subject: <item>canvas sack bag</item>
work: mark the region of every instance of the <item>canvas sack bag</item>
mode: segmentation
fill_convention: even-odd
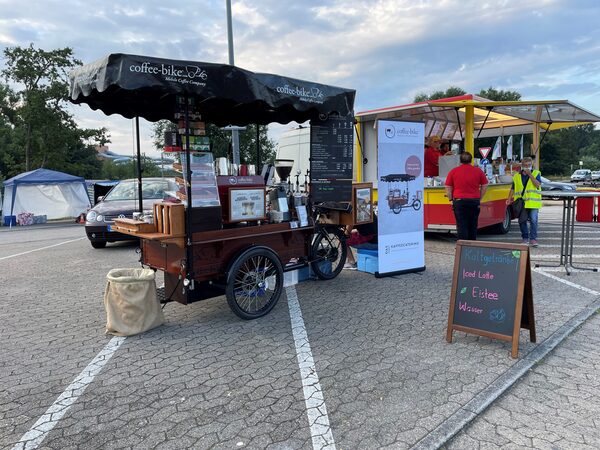
[[[521,224],[527,222],[528,216],[523,199],[519,198],[513,202],[511,206],[512,206],[512,213],[514,218],[518,218],[518,223]]]
[[[152,269],[132,268],[112,269],[107,275],[107,283],[104,298],[104,304],[107,318],[106,333],[118,336],[129,336],[141,333],[164,324],[164,316],[156,294],[155,273]]]

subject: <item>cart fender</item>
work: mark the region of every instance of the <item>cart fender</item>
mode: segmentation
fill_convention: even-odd
[[[231,268],[237,260],[243,257],[247,253],[255,249],[262,249],[266,251],[271,253],[279,260],[278,255],[270,248],[266,246],[258,245],[251,245],[241,250],[237,253],[235,255],[229,262],[226,269],[225,276],[226,282],[229,282]]]
[[[336,229],[342,232],[342,243],[344,243],[347,241],[347,237],[344,231],[344,228],[339,226],[331,225],[327,225],[329,226],[324,226],[321,228],[328,232],[331,230],[332,230]]]

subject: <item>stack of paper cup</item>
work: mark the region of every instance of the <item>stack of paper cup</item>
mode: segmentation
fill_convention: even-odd
[[[218,175],[229,175],[229,166],[227,158],[223,157],[219,157],[216,162],[217,172]]]

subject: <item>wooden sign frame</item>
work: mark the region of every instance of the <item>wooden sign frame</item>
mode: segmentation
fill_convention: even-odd
[[[529,249],[528,245],[493,242],[470,241],[458,240],[456,246],[451,295],[449,308],[446,340],[451,344],[453,337],[453,331],[461,331],[512,343],[511,357],[516,359],[518,355],[520,328],[529,329],[531,342],[536,342],[535,318],[534,316],[532,282]],[[506,335],[454,324],[454,314],[459,273],[461,262],[461,251],[463,247],[474,247],[521,251],[516,302],[512,335]]]
[[[228,191],[229,195],[229,210],[228,223],[235,223],[253,221],[266,220],[266,206],[265,187],[229,187]],[[262,215],[255,215],[248,217],[234,217],[234,198],[233,193],[240,191],[251,192],[251,191],[255,193],[260,192],[261,197],[262,201],[261,209]]]
[[[369,223],[373,222],[373,187],[372,183],[353,183],[352,200],[352,212],[354,220],[354,224],[360,224]],[[369,207],[370,213],[368,219],[360,221],[358,217],[359,208],[358,207],[358,198],[357,191],[369,189]]]
[[[373,182],[368,182],[366,183],[352,183],[352,197],[351,201],[352,211],[349,213],[339,213],[339,224],[352,226],[369,223],[373,222]],[[370,192],[369,203],[370,214],[368,220],[359,221],[357,215],[358,211],[357,204],[357,191],[363,189],[369,189]]]

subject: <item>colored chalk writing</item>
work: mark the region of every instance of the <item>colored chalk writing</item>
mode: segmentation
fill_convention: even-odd
[[[522,245],[501,243],[472,241],[459,241],[457,245],[449,314],[447,339],[451,343],[453,330],[459,330],[510,341],[518,343],[518,331],[521,327],[530,329],[533,341],[535,341],[535,331],[533,321],[533,305],[531,285],[531,277],[528,248]],[[513,347],[513,358],[519,347]]]
[[[469,304],[458,302],[454,309],[454,324],[481,329],[500,334],[512,335],[515,309],[521,252],[498,248],[461,246],[459,278],[457,286],[461,299]],[[500,321],[491,318],[490,312],[494,310],[503,310],[505,314],[504,320]]]

